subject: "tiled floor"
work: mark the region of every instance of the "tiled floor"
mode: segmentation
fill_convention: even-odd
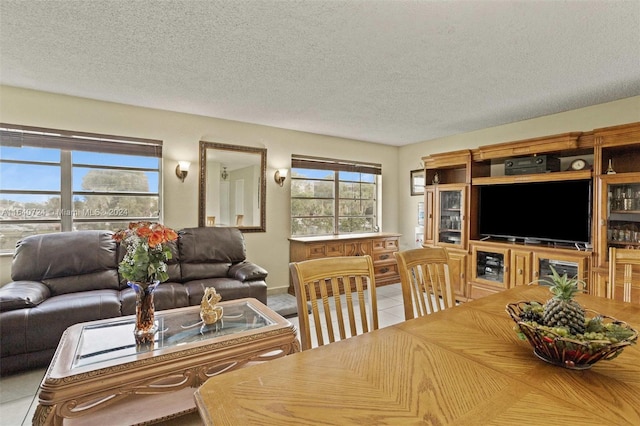
[[[0,378],[0,426],[11,426],[30,425],[37,400],[35,396],[39,385],[45,373],[45,369],[40,369]],[[400,284],[377,287],[377,297],[379,324],[381,328],[403,321],[404,317],[403,305]],[[197,412],[165,423],[169,426],[201,425]],[[298,317],[288,319],[298,327]]]

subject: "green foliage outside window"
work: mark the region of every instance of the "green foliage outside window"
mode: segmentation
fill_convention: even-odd
[[[294,168],[291,174],[291,230],[293,236],[316,235],[327,235],[345,233],[372,232],[377,230],[376,204],[377,182],[376,175],[364,173]]]

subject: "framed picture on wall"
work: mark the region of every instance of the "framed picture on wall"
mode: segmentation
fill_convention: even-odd
[[[424,195],[425,179],[425,174],[424,169],[417,169],[412,171],[411,169],[410,174],[411,196],[420,195]]]

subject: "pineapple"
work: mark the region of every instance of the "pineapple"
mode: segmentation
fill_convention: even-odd
[[[586,285],[583,281],[576,278],[568,278],[567,274],[560,276],[555,269],[551,266],[552,274],[549,278],[540,280],[540,281],[551,285],[550,290],[555,296],[548,300],[543,307],[543,322],[545,326],[552,327],[561,327],[567,329],[572,336],[585,333],[585,314],[584,310],[578,302],[574,300],[575,294],[580,291],[579,285]]]

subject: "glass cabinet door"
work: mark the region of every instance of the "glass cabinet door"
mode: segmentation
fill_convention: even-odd
[[[607,235],[608,246],[614,246],[618,247],[631,246],[628,248],[633,248],[640,247],[640,183],[633,184],[611,184],[607,193],[608,199],[608,212]]]
[[[640,174],[636,173],[623,174],[603,177],[602,196],[607,198],[600,203],[602,207],[600,242],[601,261],[608,262],[608,252],[611,247],[640,249]],[[605,265],[601,262],[601,266]]]
[[[505,261],[503,253],[496,253],[484,251],[477,251],[476,278],[480,280],[490,281],[496,283],[503,284],[505,281]]]
[[[510,270],[509,266],[510,258],[510,250],[507,248],[503,248],[493,245],[487,245],[480,243],[474,243],[471,249],[472,256],[471,271],[471,281],[496,290],[501,290],[509,288],[509,280]]]
[[[464,233],[466,228],[465,219],[465,196],[466,192],[464,186],[455,185],[450,188],[438,188],[437,193],[437,211],[438,215],[437,226],[437,238],[439,243],[449,244],[455,246],[462,247],[465,239]]]

